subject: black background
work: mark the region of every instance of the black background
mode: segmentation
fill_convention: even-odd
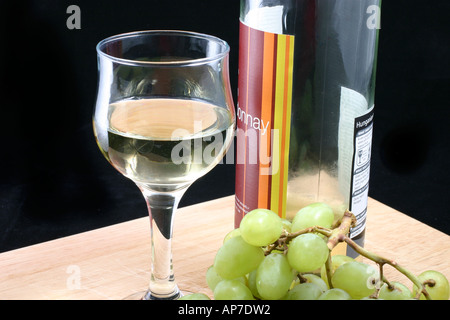
[[[233,92],[236,100],[239,32],[239,1],[184,0],[158,1],[77,0],[73,1],[42,0],[0,1],[0,252],[148,215],[145,204],[138,188],[109,165],[98,149],[93,135],[91,118],[96,96],[97,68],[95,45],[104,38],[119,33],[148,29],[180,29],[212,34],[226,40],[231,46],[230,63]],[[450,2],[446,0],[421,1],[383,1],[377,80],[376,101],[370,187],[370,196],[450,235],[450,145],[448,141],[450,137],[450,63],[449,22]],[[192,185],[183,198],[180,207],[234,193],[234,166],[224,163]],[[66,8],[73,3],[81,8],[81,30],[68,30]]]

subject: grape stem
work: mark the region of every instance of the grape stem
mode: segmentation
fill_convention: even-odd
[[[310,233],[319,233],[329,238],[332,234],[332,230],[322,227],[318,226],[314,226],[292,233],[283,233],[275,242],[270,245],[266,247],[265,254],[266,256],[270,254],[273,250],[278,250],[283,251],[285,255],[287,252],[289,242],[298,236],[303,234]]]
[[[356,219],[354,215],[350,211],[346,210],[343,216],[339,225],[331,231],[331,233],[328,239],[327,245],[330,251],[331,252],[336,245],[344,240],[346,235],[350,232],[350,229],[356,225]],[[333,288],[331,281],[332,271],[332,266],[331,255],[329,255],[327,260],[325,264],[327,278],[330,289]]]
[[[391,266],[407,277],[418,289],[415,299],[419,299],[421,294],[423,294],[427,300],[431,300],[429,293],[425,290],[425,285],[433,286],[435,283],[421,282],[418,277],[396,262],[369,251],[359,245],[348,236],[350,229],[356,225],[356,219],[353,213],[347,210],[344,214],[338,226],[333,229],[330,229],[318,226],[311,227],[291,233],[284,232],[277,241],[267,247],[264,254],[267,255],[274,250],[279,250],[286,253],[288,249],[288,243],[299,235],[312,232],[322,234],[328,238],[327,245],[330,251],[331,252],[339,242],[345,242],[359,254],[364,257],[374,262],[379,266],[380,274],[380,279],[391,288],[394,288],[383,275],[383,268],[386,264]],[[331,256],[330,254],[325,264],[328,281],[330,288],[332,288],[331,279],[332,271]]]
[[[418,299],[422,293],[427,300],[432,300],[425,288],[426,282],[422,283],[417,276],[416,276],[408,270],[393,260],[385,258],[369,251],[360,246],[347,236],[345,235],[342,239],[358,253],[363,256],[373,261],[379,265],[380,271],[380,279],[387,283],[388,286],[393,287],[389,282],[387,282],[383,275],[383,266],[386,264],[391,266],[403,274],[412,281],[414,285],[419,289],[415,298]]]
[[[328,239],[327,245],[330,251],[340,242],[344,242],[344,238],[350,231],[350,229],[356,225],[356,219],[354,215],[349,211],[345,211],[343,216],[341,222],[338,227],[333,229],[331,232],[331,234]]]
[[[348,235],[350,228],[354,226],[356,222],[355,216],[350,211],[346,211],[339,226],[332,231],[332,235],[330,236],[327,244],[330,250],[330,251],[340,242],[345,242],[359,254],[364,257],[375,262],[379,266],[380,274],[380,279],[392,288],[392,286],[383,275],[383,268],[385,264],[390,265],[403,274],[417,286],[418,290],[416,298],[419,298],[422,293],[429,301],[431,298],[425,288],[425,284],[420,281],[417,276],[416,276],[408,270],[393,260],[391,260],[369,251],[359,245],[351,239]],[[327,267],[327,272],[328,282],[331,283],[330,279],[331,271],[329,273]]]

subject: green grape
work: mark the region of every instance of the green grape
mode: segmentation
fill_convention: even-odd
[[[218,275],[213,266],[210,266],[207,271],[206,274],[206,281],[209,288],[213,291],[214,291],[215,287],[220,281],[225,280],[220,276]],[[248,283],[247,282],[247,278],[244,276],[242,276],[235,279],[236,280],[240,281],[244,284]]]
[[[202,293],[192,293],[183,296],[178,299],[179,300],[210,300],[210,299],[206,294]]]
[[[307,283],[302,283],[295,286],[287,293],[284,299],[287,300],[315,300],[319,298],[323,292],[321,288],[317,285],[315,283],[311,283],[305,282]]]
[[[285,255],[278,253],[273,253],[273,252],[266,256],[257,269],[256,276],[257,293],[264,299],[277,300],[282,298],[288,291],[293,280],[293,273]]]
[[[240,235],[240,230],[241,229],[237,228],[231,231],[227,234],[226,235],[224,238],[223,243],[224,243],[231,238],[236,236]]]
[[[242,220],[239,227],[242,238],[251,245],[258,246],[266,246],[276,241],[282,233],[283,227],[281,219],[277,214],[270,210],[266,209],[255,209],[246,214]]]
[[[329,250],[324,240],[318,235],[310,233],[306,233],[298,236],[290,242],[287,256],[290,266],[299,272],[311,272],[321,267],[327,259],[329,254]]]
[[[419,280],[423,283],[425,281],[430,280],[434,280],[435,282],[434,286],[426,285],[425,286],[426,291],[428,292],[432,300],[448,300],[450,295],[449,290],[449,282],[447,278],[441,273],[437,271],[431,270],[427,270],[429,271],[425,271],[418,276]],[[414,296],[418,293],[418,288],[414,285],[413,292]],[[426,299],[422,293],[419,299],[423,300]]]
[[[348,256],[344,255],[332,255],[331,258],[332,262],[331,275],[335,272],[336,269],[341,265],[348,262],[355,261],[354,259]],[[321,268],[321,277],[325,282],[329,289],[329,285],[326,273],[326,268],[324,264]]]
[[[320,226],[325,228],[329,228],[332,226],[334,219],[334,215],[333,211],[331,207],[324,203],[314,203],[305,207],[298,211],[294,217],[292,222],[291,231],[294,232],[310,227],[316,226]]]
[[[379,299],[388,300],[407,300],[412,298],[412,292],[404,285],[402,283],[393,281],[394,282],[390,282],[393,287],[391,290],[385,282],[380,289],[379,293],[378,295]]]
[[[262,298],[259,294],[257,288],[256,279],[257,269],[255,269],[248,274],[248,287],[252,293],[254,297],[261,299]]]
[[[224,243],[219,249],[216,254],[214,264],[214,268],[217,274],[224,279],[235,279],[244,276],[258,267],[258,266],[264,258],[264,253],[262,248],[253,246],[244,241],[241,236],[235,236]]]
[[[314,274],[302,274],[302,277],[307,280],[307,283],[313,283],[317,285],[321,290],[323,292],[327,291],[328,289],[328,287],[325,281],[320,277]]]
[[[253,300],[252,294],[249,288],[240,281],[236,280],[223,280],[217,284],[214,291],[214,300]]]
[[[207,271],[206,274],[206,281],[209,288],[213,291],[214,291],[214,289],[217,284],[218,283],[224,279],[218,275],[213,266],[210,266]]]
[[[337,288],[333,288],[326,291],[319,296],[318,300],[351,300],[352,298],[347,292],[341,289]]]
[[[283,228],[286,232],[290,233],[291,231],[292,222],[286,219],[282,219],[282,224]]]
[[[339,288],[350,294],[353,299],[360,299],[369,296],[373,294],[379,281],[379,275],[377,269],[369,265],[356,261],[348,262],[338,267],[332,276],[331,281],[334,288]]]

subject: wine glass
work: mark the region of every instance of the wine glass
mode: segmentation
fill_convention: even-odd
[[[213,36],[185,31],[155,30],[134,32],[112,36],[98,43],[97,48],[99,77],[97,99],[93,119],[94,133],[100,150],[113,167],[136,184],[142,192],[148,207],[151,225],[152,262],[151,275],[148,291],[132,296],[142,300],[177,299],[182,295],[175,281],[172,265],[172,253],[171,244],[174,213],[183,194],[194,181],[207,173],[223,158],[233,139],[235,122],[235,110],[230,86],[228,65],[229,47],[226,42]]]

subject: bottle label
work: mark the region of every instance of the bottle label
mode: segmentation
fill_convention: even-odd
[[[338,165],[339,170],[338,176],[341,192],[344,194],[349,194],[349,209],[355,216],[357,220],[357,226],[351,229],[350,234],[351,239],[357,236],[365,229],[365,224],[367,212],[371,153],[374,111],[374,107],[368,108],[368,103],[364,96],[358,92],[348,88],[342,87],[341,90],[338,141],[339,148]]]
[[[266,32],[254,29],[241,22],[240,27],[240,40],[237,117],[237,127],[236,186],[235,225],[238,226],[242,218],[247,212],[257,208],[269,208],[283,217],[285,213],[287,184],[292,93],[294,46],[294,36]]]
[[[357,225],[350,230],[350,238],[356,237],[365,229],[367,212],[369,184],[372,140],[374,109],[372,106],[366,114],[355,119],[354,136],[354,149],[352,175],[352,181],[351,185],[352,189],[350,199],[350,210],[356,217],[357,221]]]
[[[267,208],[277,213],[282,218],[286,218],[287,191],[288,179],[294,60],[294,36],[272,33],[254,29],[240,22],[240,41],[236,143],[235,227],[238,227],[243,216],[250,211],[257,208]],[[345,198],[349,209],[355,214],[358,224],[350,232],[351,239],[362,235],[365,228],[369,183],[373,117],[373,107],[369,109],[366,98],[358,92],[342,86],[340,92],[339,119],[337,138],[338,142],[338,177],[339,191]]]

